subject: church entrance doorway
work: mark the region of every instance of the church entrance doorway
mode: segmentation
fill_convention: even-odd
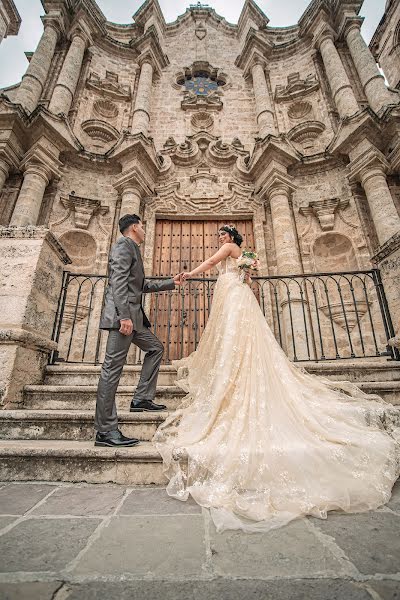
[[[214,269],[170,293],[151,295],[151,320],[155,333],[165,345],[164,362],[168,363],[172,360],[187,356],[195,349],[207,322],[215,283],[212,279],[217,276],[217,270]],[[190,271],[218,250],[218,229],[222,224],[234,225],[244,238],[242,248],[255,250],[252,219],[206,220],[173,220],[161,219],[156,221],[155,246],[153,264],[153,276],[168,276],[184,271]]]

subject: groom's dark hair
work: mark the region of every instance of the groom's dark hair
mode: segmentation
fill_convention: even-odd
[[[135,214],[127,214],[122,216],[119,220],[119,229],[122,234],[125,232],[130,225],[139,223],[141,220],[139,216]]]

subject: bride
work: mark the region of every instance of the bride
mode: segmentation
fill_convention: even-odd
[[[328,511],[362,512],[379,507],[389,500],[392,487],[399,474],[398,443],[393,436],[399,432],[395,428],[391,435],[383,430],[382,417],[389,406],[376,396],[367,395],[350,382],[336,383],[307,374],[289,361],[270,329],[250,287],[240,276],[237,260],[241,255],[242,238],[234,227],[224,226],[219,230],[220,250],[184,277],[189,278],[209,270],[216,264],[219,272],[209,319],[196,351],[175,365],[188,376],[177,383],[188,393],[182,405],[157,430],[153,440],[162,457],[168,479],[167,494],[181,500],[187,500],[190,494],[199,505],[209,508],[217,530],[236,529],[252,532],[277,528],[300,516],[311,515],[325,519]]]

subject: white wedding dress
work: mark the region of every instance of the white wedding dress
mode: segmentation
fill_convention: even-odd
[[[235,259],[229,257],[218,265],[219,274],[209,319],[196,351],[187,358],[175,363],[179,367],[187,367],[187,378],[177,382],[188,393],[181,407],[168,417],[157,431],[153,440],[162,457],[169,482],[166,493],[183,501],[191,495],[199,505],[210,508],[217,530],[240,529],[251,532],[268,530],[279,527],[300,516],[309,515],[325,518],[329,509],[355,512],[375,509],[389,500],[392,487],[399,474],[399,430],[393,424],[390,434],[383,429],[386,413],[392,407],[376,396],[372,399],[353,384],[344,381],[339,384],[306,373],[291,363],[276,341],[250,287],[240,281]]]

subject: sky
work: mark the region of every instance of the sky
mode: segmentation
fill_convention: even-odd
[[[0,88],[12,85],[19,82],[28,65],[24,52],[34,51],[42,33],[43,29],[40,16],[44,13],[40,0],[13,0],[22,19],[19,35],[7,37],[0,45]],[[259,0],[258,5],[270,19],[269,26],[286,26],[295,24],[308,5],[310,0]],[[132,16],[143,2],[143,0],[96,0],[99,6],[108,20],[118,23],[132,23]],[[360,14],[365,17],[362,30],[365,40],[369,42],[384,12],[385,0],[365,0]],[[208,5],[216,10],[218,14],[224,17],[231,23],[237,23],[244,1],[240,0],[209,0]],[[158,0],[167,23],[174,21],[178,15],[183,14],[190,3],[196,4],[196,0]]]

